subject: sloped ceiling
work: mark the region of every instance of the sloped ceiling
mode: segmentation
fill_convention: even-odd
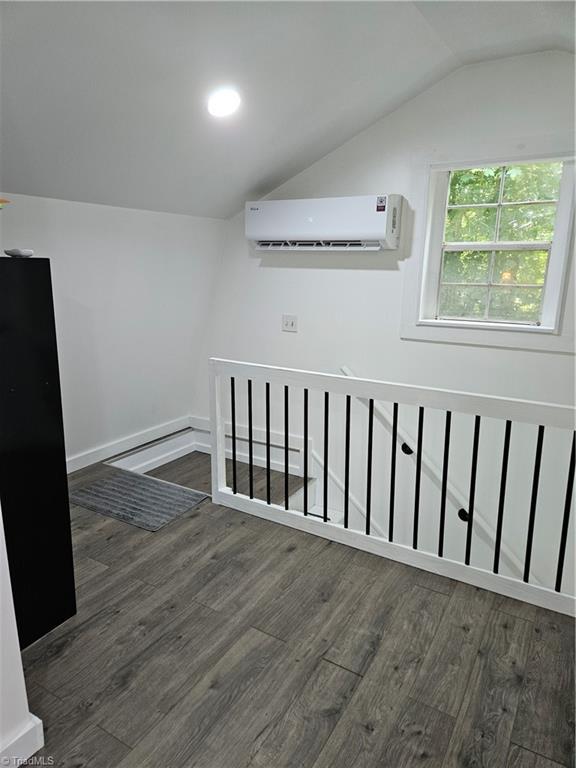
[[[554,49],[574,51],[574,5],[569,2],[429,2],[2,2],[0,11],[2,20],[0,128],[3,191],[136,208],[226,218],[242,208],[244,201],[268,192],[418,92],[464,64],[497,57]],[[232,83],[240,90],[244,102],[238,114],[220,122],[209,116],[205,107],[207,93],[218,85]]]

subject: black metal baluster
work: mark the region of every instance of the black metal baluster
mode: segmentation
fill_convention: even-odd
[[[528,583],[529,579],[533,539],[538,492],[542,453],[544,434],[544,425],[539,425],[538,432],[531,497],[530,510],[525,559],[523,581]]]
[[[423,428],[424,416],[424,408],[419,406],[418,425],[417,448],[416,464],[415,485],[414,516],[413,539],[413,548],[417,550],[418,542],[418,535],[420,500],[421,469],[422,457]]]
[[[232,490],[235,495],[237,492],[237,469],[236,446],[236,413],[235,390],[235,378],[232,376],[230,381],[231,387],[231,416],[232,438]]]
[[[304,486],[303,491],[303,514],[308,516],[308,389],[304,389],[304,430],[303,463]]]
[[[448,473],[449,461],[450,435],[451,429],[451,412],[447,410],[445,420],[445,428],[444,447],[441,494],[440,516],[439,531],[438,556],[443,557],[445,527],[446,498],[447,494]]]
[[[506,420],[504,443],[503,451],[498,512],[495,546],[493,572],[497,574],[499,571],[499,560],[500,554],[504,511],[509,453],[512,421]]]
[[[348,528],[349,524],[349,508],[350,462],[350,431],[351,401],[351,395],[346,395],[346,413],[345,436],[345,466],[344,489],[344,528]]]
[[[253,426],[252,401],[252,380],[248,379],[248,428],[249,450],[249,496],[252,500],[254,496],[253,489]]]
[[[391,466],[390,489],[389,527],[388,536],[389,541],[393,542],[394,522],[395,493],[396,477],[396,462],[397,442],[398,420],[398,404],[394,402],[393,407],[392,440],[391,451]]]
[[[286,384],[284,387],[284,506],[287,511],[289,508],[289,389]]]
[[[270,433],[271,429],[270,422],[270,383],[267,381],[265,390],[266,428],[266,496],[267,504],[271,504],[271,456]]]
[[[477,469],[481,418],[478,414],[475,418],[473,444],[471,467],[468,516],[467,523],[465,562],[466,566],[470,564],[473,527],[473,522],[475,499]]]
[[[323,517],[324,521],[328,521],[328,464],[329,442],[329,393],[325,391],[324,402],[324,457],[323,480]]]
[[[374,400],[370,398],[369,403],[368,434],[367,461],[367,479],[366,502],[366,526],[365,531],[367,535],[370,535],[371,513],[372,476],[373,433],[374,409]]]
[[[567,542],[569,523],[575,473],[576,439],[576,432],[572,440],[571,454],[568,475],[563,519],[557,570],[555,591],[560,592],[561,590],[564,562]]]

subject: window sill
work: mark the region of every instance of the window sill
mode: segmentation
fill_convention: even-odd
[[[405,317],[401,329],[401,338],[405,340],[484,347],[495,347],[561,354],[574,354],[574,333],[567,329],[560,333],[552,327],[478,323],[425,319],[409,322]]]
[[[416,326],[425,326],[439,328],[455,328],[467,330],[482,330],[503,332],[547,334],[558,335],[558,330],[551,326],[508,323],[487,322],[477,321],[466,321],[454,319],[440,319],[424,318],[417,321]]]

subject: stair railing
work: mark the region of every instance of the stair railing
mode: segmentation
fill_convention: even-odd
[[[564,574],[567,561],[574,568],[573,544],[569,535],[575,468],[574,408],[567,406],[401,384],[227,360],[210,359],[213,502],[217,503],[468,583],[574,616],[576,603],[570,591],[572,579]],[[535,583],[532,566],[541,469],[547,429],[567,431],[569,451],[566,476],[557,480],[562,489],[554,533],[557,543],[546,552],[547,561],[554,564],[555,580],[549,587]],[[500,573],[503,530],[507,510],[508,470],[511,448],[511,434],[517,422],[534,426],[533,462],[526,472],[531,491],[524,534],[521,577]],[[491,570],[473,564],[473,553],[479,452],[482,444],[482,422],[489,417],[502,423],[501,469],[495,481],[498,485],[497,521],[494,538]],[[449,478],[449,466],[452,416],[465,413],[473,417],[470,466],[466,478],[468,490],[465,541],[458,559],[447,557],[443,550],[443,541]],[[423,551],[419,537],[428,521],[422,519],[423,437],[428,409],[445,412],[445,421],[437,552]],[[388,468],[389,498],[387,537],[374,530],[372,501],[375,406],[380,402],[392,404],[390,464]],[[353,530],[349,525],[351,399],[367,401],[366,447],[361,451],[365,474],[365,495],[363,530]],[[399,408],[416,407],[419,421],[414,448],[415,454],[414,490],[410,510],[398,507],[395,494]],[[283,503],[273,503],[270,492],[271,482],[270,446],[272,386],[284,396],[280,398],[285,439],[284,444],[285,469]],[[321,519],[311,516],[307,496],[310,466],[311,394],[318,398],[313,419],[321,424],[322,494]],[[329,480],[330,454],[335,427],[344,434],[344,514],[341,522],[329,519]],[[303,510],[291,509],[288,476],[289,434],[295,419],[302,428]],[[264,437],[266,445],[266,498],[255,497],[253,443],[255,411],[264,419]],[[236,442],[239,403],[248,421],[248,493],[241,493],[238,488]],[[395,541],[394,522],[408,514],[411,527],[411,544]],[[345,403],[344,423],[335,425],[332,401],[338,397]],[[232,474],[229,482],[226,471],[227,447],[232,457]],[[231,436],[227,444],[225,420],[231,421]],[[295,410],[294,395],[300,404]]]
[[[467,511],[468,499],[463,491],[446,477],[446,503],[450,502],[460,510],[462,520],[466,523],[468,515]],[[427,475],[438,487],[442,488],[444,469],[440,466],[423,450],[421,460],[423,473]],[[500,559],[502,563],[506,563],[510,572],[521,579],[523,571],[523,565],[521,560],[514,551],[503,543],[500,550]],[[477,504],[475,512],[477,532],[489,545],[496,541],[496,531],[485,518]],[[397,425],[397,442],[405,455],[416,461],[416,456],[413,447],[416,443],[415,437]],[[393,415],[380,403],[376,403],[374,408],[376,418],[391,434],[393,427]],[[356,378],[356,375],[349,366],[344,365],[339,368],[344,376]],[[538,573],[533,570],[532,579],[534,584],[542,584],[542,580]],[[368,400],[361,398],[357,400],[368,409],[369,405]]]

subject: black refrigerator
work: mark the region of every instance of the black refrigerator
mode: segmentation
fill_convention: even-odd
[[[0,258],[0,499],[20,645],[23,649],[76,613],[76,603],[61,398],[50,267],[48,258]]]

